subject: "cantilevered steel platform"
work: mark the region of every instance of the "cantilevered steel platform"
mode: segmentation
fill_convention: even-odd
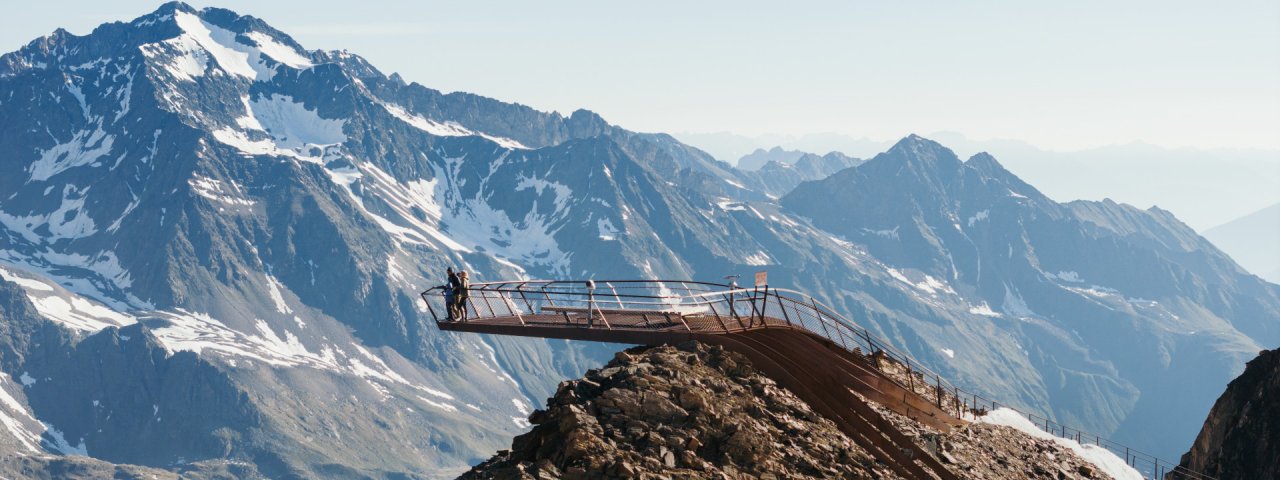
[[[421,294],[441,329],[447,331],[654,345],[694,340],[720,346],[747,356],[757,368],[793,392],[893,470],[907,478],[955,478],[945,467],[899,432],[865,402],[866,398],[943,431],[961,423],[957,416],[969,406],[948,395],[925,396],[915,390],[943,389],[941,385],[924,385],[923,375],[914,376],[922,385],[906,385],[878,369],[868,354],[886,355],[874,338],[842,323],[811,299],[800,300],[775,289],[736,289],[728,285],[693,282],[606,281],[594,282],[491,282],[472,286],[463,318],[449,319],[441,288]]]
[[[983,413],[999,404],[953,386],[880,339],[801,292],[765,287],[739,289],[733,285],[690,281],[624,280],[616,281],[516,281],[473,284],[463,307],[451,313],[445,304],[444,287],[435,287],[420,294],[440,329],[446,331],[651,345],[673,344],[691,340],[717,345],[746,356],[754,366],[801,398],[879,460],[905,478],[950,480],[957,477],[871,408],[864,400],[871,400],[891,410],[943,431],[964,423],[962,416]],[[1114,452],[1124,451],[1126,462],[1155,478],[1167,472],[1177,478],[1209,478],[1183,469],[1168,470],[1171,464],[1132,449],[1025,413],[1051,433],[1081,441],[1093,440]]]

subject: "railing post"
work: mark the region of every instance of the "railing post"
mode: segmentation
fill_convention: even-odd
[[[943,389],[941,385],[940,377],[935,374],[935,381],[936,385],[935,394],[938,408],[941,409],[943,408],[942,404],[943,398]]]
[[[481,290],[481,298],[484,300],[485,304],[489,311],[491,317],[496,317],[496,311],[493,307],[489,300],[488,290]],[[480,316],[477,308],[476,312],[478,319]]]
[[[953,387],[953,401],[955,405],[956,409],[956,414],[957,418],[962,418],[962,401],[959,392],[958,387]]]
[[[503,292],[499,292],[499,295],[508,309],[509,313],[513,314],[516,318],[520,321],[521,325],[526,325],[520,312],[515,308],[513,308],[514,302],[510,297],[508,293]]]
[[[788,326],[792,326],[792,323],[786,311],[786,304],[779,298],[778,303],[777,301],[779,307]]]
[[[729,314],[733,317],[741,324],[740,316],[736,312],[735,301],[733,287],[728,294],[728,300]]]
[[[907,369],[906,373],[907,373],[909,388],[912,394],[916,394],[917,393],[914,387],[914,374],[910,366],[909,359],[906,365]],[[881,368],[877,361],[877,369]]]
[[[833,339],[821,313],[816,303],[816,299],[810,297],[809,299],[811,304],[814,311],[814,317],[818,323],[822,326],[825,336],[829,339]]]
[[[518,290],[518,291],[530,314],[533,314],[534,312],[533,306],[527,297],[523,289]]]
[[[472,312],[475,313],[475,318],[479,318],[479,311],[475,307],[475,301],[468,297],[462,306],[463,310],[463,318],[471,318],[466,315],[466,309],[469,304]]]
[[[738,323],[740,328],[744,330],[747,328],[742,322],[741,317],[736,311],[735,303],[736,303],[735,295],[732,290],[728,295],[728,301],[729,313],[732,318]]]
[[[760,311],[760,316],[761,324],[767,326],[767,310],[769,290],[767,285],[764,285],[764,294],[763,298],[761,302]],[[757,287],[757,292],[759,292],[759,287]]]
[[[435,313],[431,303],[428,298],[428,293],[431,290],[428,290],[421,293],[420,295],[422,299],[426,305],[434,321],[438,323],[439,321],[438,317]]]
[[[586,285],[588,300],[588,308],[587,306],[588,314],[588,328],[594,326],[595,307],[594,296],[594,280],[587,280]]]

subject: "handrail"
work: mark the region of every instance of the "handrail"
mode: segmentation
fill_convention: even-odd
[[[797,328],[826,339],[848,352],[869,356],[886,377],[903,387],[937,403],[938,408],[955,412],[957,417],[978,416],[1001,407],[1016,411],[1050,434],[1085,444],[1091,443],[1123,456],[1127,464],[1149,478],[1207,480],[1212,478],[1150,454],[1018,408],[995,401],[956,386],[865,328],[838,314],[831,308],[802,292],[765,286],[744,288],[719,283],[683,280],[601,280],[594,283],[605,288],[588,289],[586,281],[548,280],[520,280],[476,283],[469,287],[470,308],[477,318],[515,317],[525,325],[525,316],[538,313],[543,305],[562,307],[583,304],[590,323],[599,318],[602,328],[614,328],[598,305],[607,304],[609,310],[647,310],[656,306],[677,309],[683,329],[694,331],[685,317],[715,317],[718,332],[731,333],[757,328]],[[432,292],[443,293],[444,285],[423,291],[421,295],[434,320],[442,322],[432,305]],[[885,370],[892,363],[905,367],[906,373]],[[569,321],[565,308],[559,308],[560,314]],[[723,304],[728,306],[721,312],[714,307]],[[645,325],[631,328],[655,327],[646,320]],[[517,303],[511,298],[517,294],[522,302]],[[723,321],[724,315],[737,324]],[[466,318],[454,321],[472,321]]]

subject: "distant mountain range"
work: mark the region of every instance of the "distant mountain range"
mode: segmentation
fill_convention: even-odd
[[[918,351],[930,345],[947,356],[947,368],[966,378],[1040,378],[1038,394],[1009,384],[1030,405],[1053,405],[1059,417],[1140,445],[1168,445],[1197,427],[1197,420],[1173,412],[1202,410],[1222,376],[1237,373],[1255,346],[1280,342],[1279,288],[1250,275],[1167,211],[1156,209],[1142,210],[1109,201],[1056,203],[1003,168],[992,156],[980,153],[963,162],[942,145],[913,136],[856,168],[844,170],[824,180],[803,184],[780,201],[783,206],[812,220],[815,226],[865,246],[869,255],[897,268],[919,273],[901,280],[916,286],[915,300],[895,299],[884,305],[890,309],[916,303],[935,305],[947,297],[964,298],[975,318],[950,322],[928,319],[904,329],[905,318],[891,318],[879,323],[885,334]],[[1000,365],[982,365],[979,359],[958,360],[963,352],[992,352]],[[879,321],[882,316],[869,312],[860,316]]]
[[[1280,201],[1280,151],[1259,149],[1212,149],[1166,148],[1140,143],[1107,146],[1071,151],[1053,151],[1015,140],[974,140],[957,133],[940,132],[927,135],[966,155],[986,151],[1003,160],[1011,171],[1035,185],[1048,196],[1058,201],[1110,199],[1143,207],[1156,206],[1171,211],[1198,231],[1220,225]],[[779,135],[745,136],[728,133],[703,134],[675,133],[678,139],[709,152],[716,158],[731,162],[758,149],[774,148],[812,152],[838,151],[857,157],[868,157],[889,147],[893,141],[879,141],[833,133],[793,136]]]
[[[1271,206],[1224,224],[1205,231],[1204,236],[1251,272],[1273,283],[1280,284],[1280,203]]]
[[[465,268],[479,281],[512,278],[717,278],[766,269],[773,284],[803,289],[870,327],[962,386],[1173,458],[1188,446],[1212,400],[1262,345],[1280,344],[1280,288],[1254,278],[1166,211],[1106,202],[1055,203],[984,154],[963,161],[937,142],[911,135],[865,163],[842,156],[742,171],[670,136],[628,131],[584,109],[565,116],[465,93],[443,93],[383,72],[346,51],[312,51],[255,17],[172,2],[132,21],[104,24],[83,37],[59,30],[0,58],[0,281],[0,327],[11,333],[0,339],[0,444],[18,455],[0,459],[1,472],[56,471],[45,453],[107,470],[129,463],[195,478],[220,476],[438,478],[462,473],[526,429],[528,412],[560,383],[606,361],[618,346],[440,333],[416,295],[441,282],[445,266]]]

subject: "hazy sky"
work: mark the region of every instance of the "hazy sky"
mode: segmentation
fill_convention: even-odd
[[[885,140],[914,132],[955,131],[974,138],[1011,138],[1058,150],[1137,141],[1166,146],[1280,148],[1280,2],[1273,0],[1216,2],[1194,1],[955,2],[835,1],[812,2],[530,1],[499,2],[347,1],[272,2],[228,0],[188,2],[196,6],[221,6],[263,18],[311,49],[347,49],[364,56],[384,71],[445,91],[464,90],[562,113],[585,107],[626,128],[645,131],[805,134],[825,131]],[[0,23],[0,50],[9,51],[60,26],[81,35],[103,21],[131,19],[154,9],[159,1],[49,1],[8,3]]]

